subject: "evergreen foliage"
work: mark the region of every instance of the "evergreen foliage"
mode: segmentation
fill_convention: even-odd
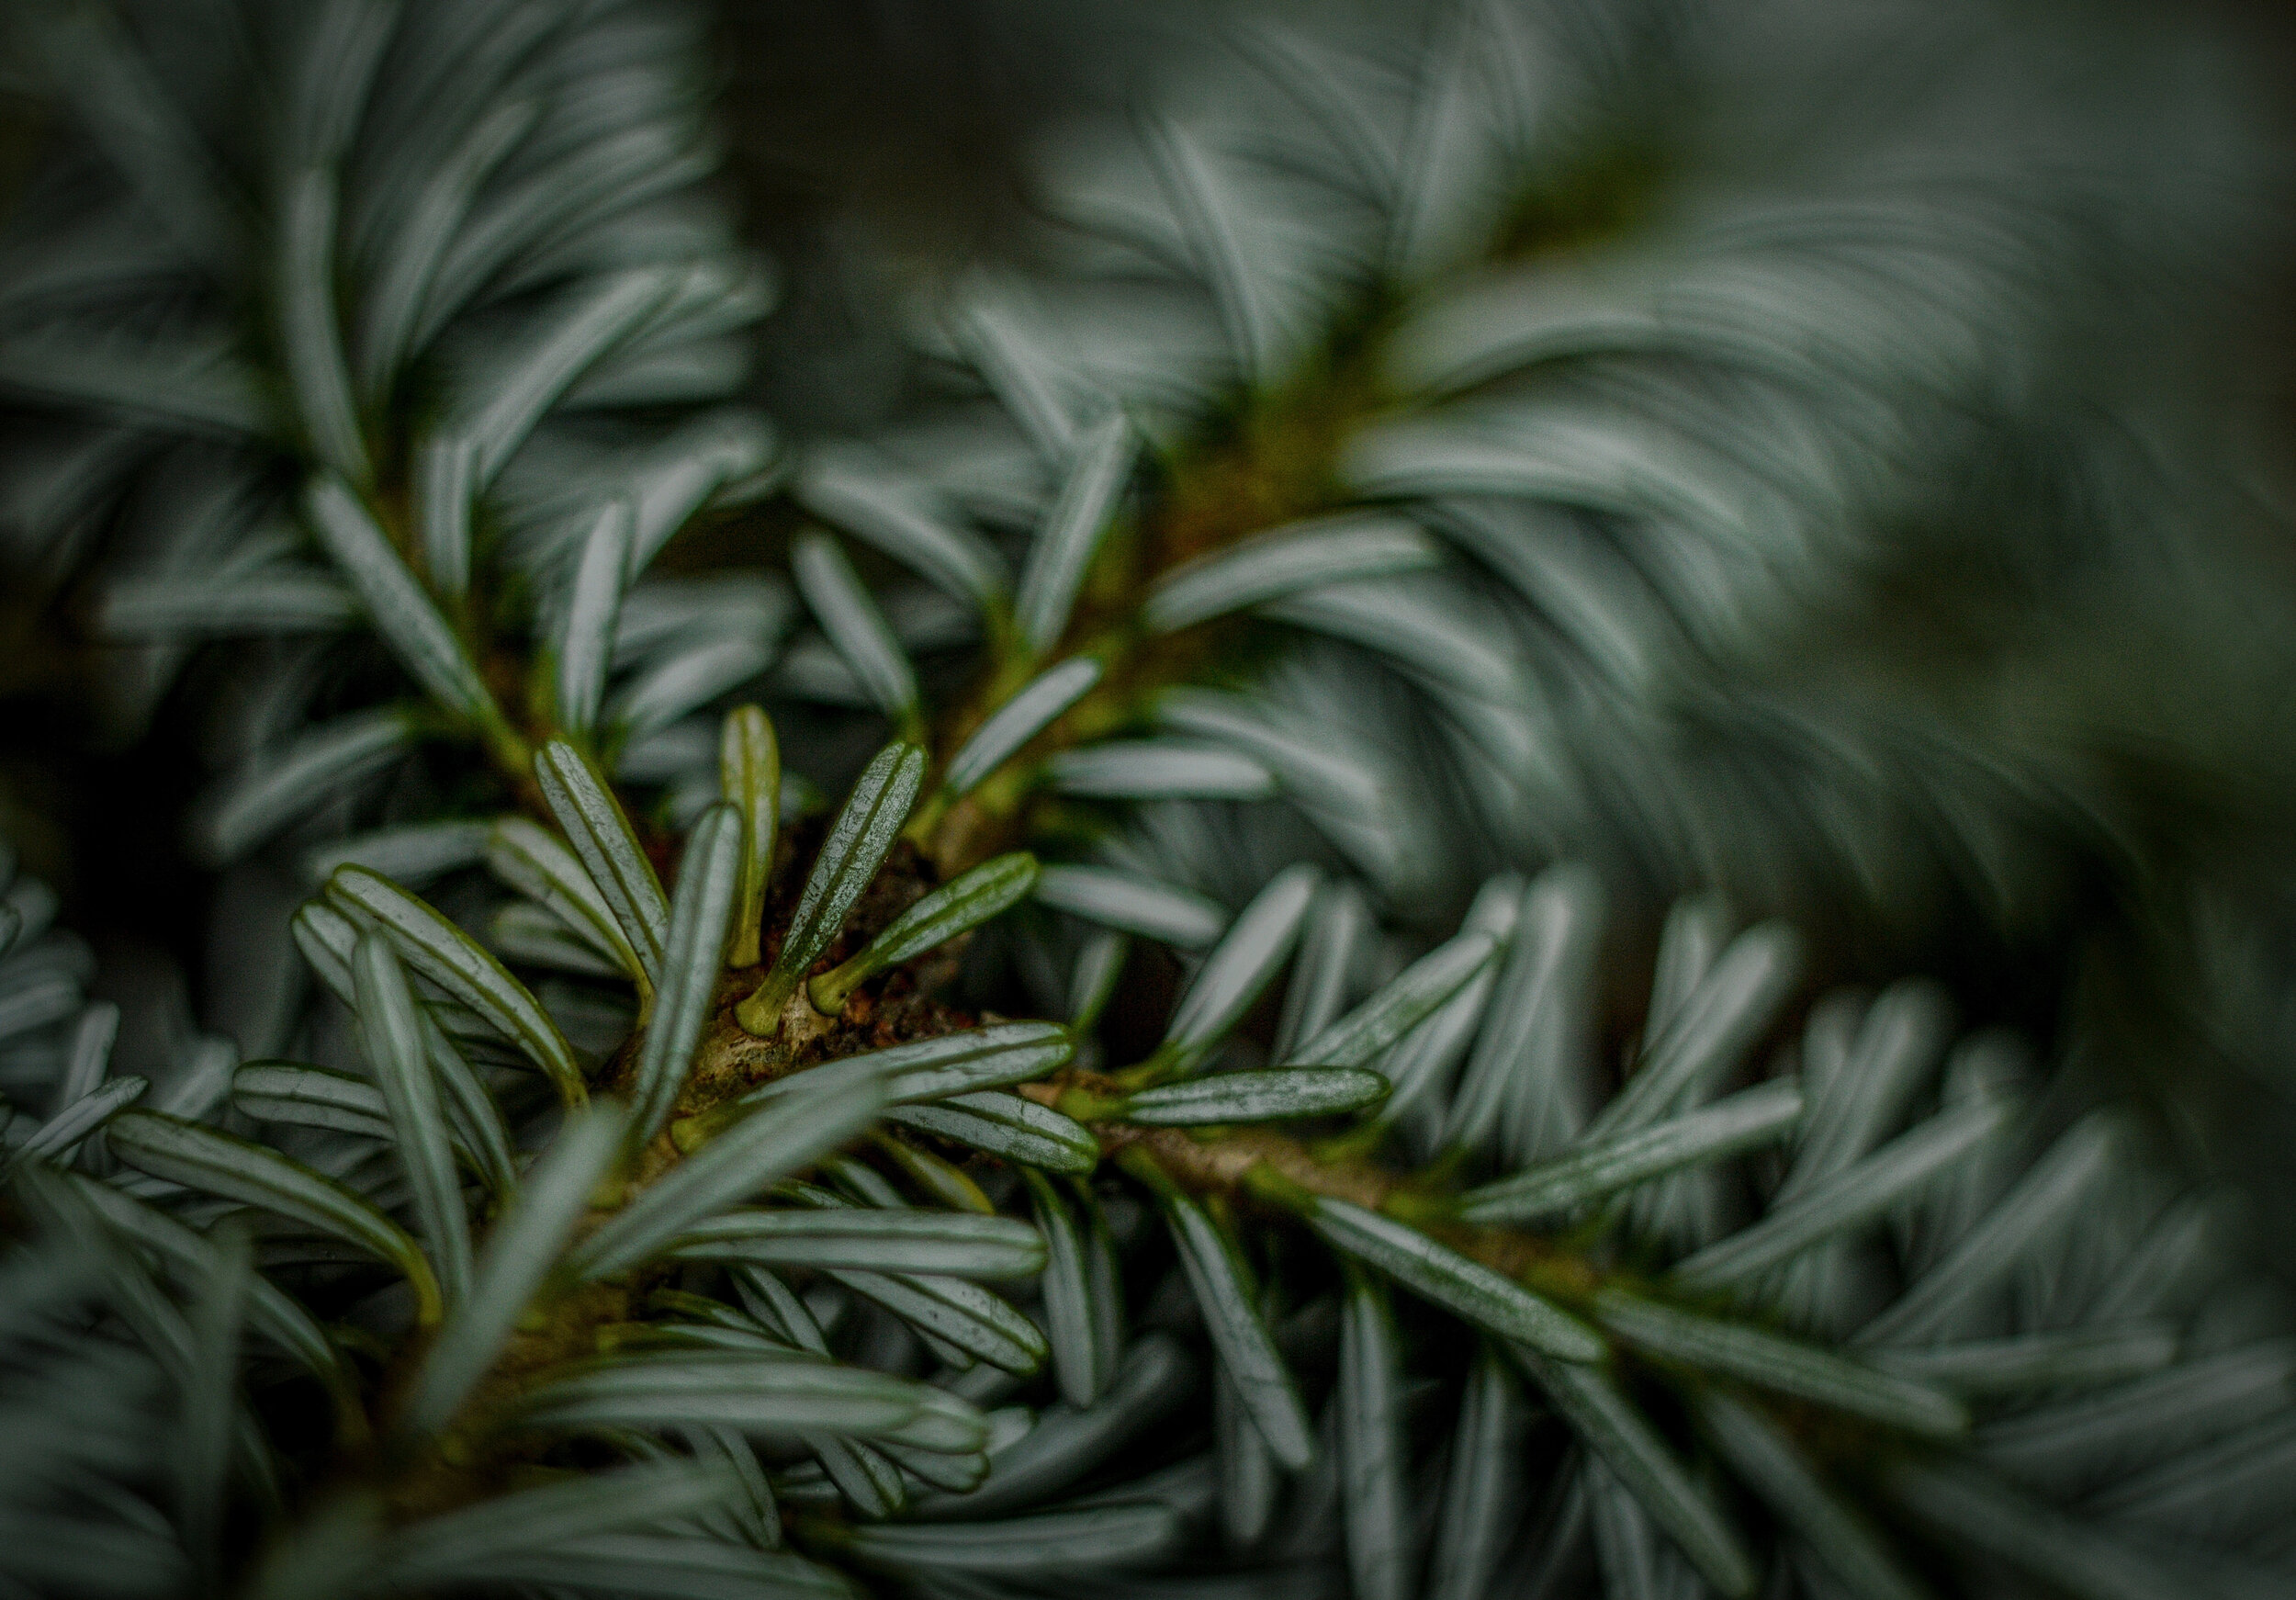
[[[5,485],[16,565],[114,638],[112,737],[196,714],[220,775],[184,828],[227,885],[210,938],[225,1027],[113,1065],[122,1020],[39,882],[7,870],[0,963],[0,1577],[34,1594],[1097,1594],[2254,1597],[2296,1581],[2296,1363],[2234,1196],[2184,1177],[2143,1112],[1914,980],[1839,988],[1847,933],[1885,950],[2063,938],[2075,879],[2108,862],[2131,899],[2194,869],[2166,794],[2253,828],[2287,749],[2189,708],[2287,649],[2210,424],[2207,309],[2174,301],[2261,244],[2262,163],[2205,76],[1975,9],[1459,5],[1236,27],[1102,123],[1064,130],[1004,260],[918,286],[911,335],[939,398],[869,437],[784,444],[741,400],[773,287],[716,183],[707,16],[671,0],[41,3],[9,23],[61,128],[15,213],[0,299],[0,383],[28,410]],[[2144,704],[2097,690],[2093,668],[2136,617],[2188,677]],[[1982,657],[1995,622],[2048,593],[2053,633]],[[2107,757],[2160,740],[2155,787]]]

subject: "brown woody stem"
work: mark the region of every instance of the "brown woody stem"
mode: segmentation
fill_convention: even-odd
[[[1579,1301],[1593,1294],[1604,1279],[1589,1261],[1545,1234],[1519,1229],[1469,1225],[1457,1222],[1443,1200],[1424,1179],[1397,1173],[1357,1151],[1339,1146],[1318,1146],[1272,1128],[1242,1126],[1209,1133],[1100,1121],[1093,1125],[1105,1156],[1151,1160],[1162,1177],[1191,1195],[1242,1203],[1255,1201],[1254,1173],[1266,1172],[1317,1198],[1343,1200],[1398,1217],[1478,1263],[1558,1298]],[[1017,1092],[1055,1110],[1074,1096],[1109,1100],[1121,1091],[1115,1081],[1095,1074],[1064,1072],[1039,1082],[1019,1086]]]

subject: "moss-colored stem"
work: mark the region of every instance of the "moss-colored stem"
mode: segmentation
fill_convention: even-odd
[[[1164,1182],[1199,1199],[1219,1199],[1288,1214],[1296,1208],[1285,1202],[1283,1190],[1347,1201],[1407,1222],[1474,1261],[1555,1298],[1583,1302],[1606,1280],[1588,1257],[1550,1235],[1522,1229],[1474,1226],[1458,1223],[1446,1197],[1421,1175],[1400,1174],[1356,1149],[1322,1147],[1270,1127],[1244,1126],[1206,1132],[1094,1121],[1104,1155],[1134,1176]],[[1120,1100],[1113,1079],[1071,1072],[1018,1088],[1019,1093],[1064,1112],[1073,1102],[1085,1110]]]

